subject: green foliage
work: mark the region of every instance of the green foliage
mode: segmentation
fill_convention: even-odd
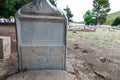
[[[104,19],[106,20],[104,24],[107,25],[112,25],[112,24],[115,20],[116,18],[120,16],[120,11],[118,11],[113,13],[106,15],[108,16]],[[104,22],[104,21],[103,20],[103,22]]]
[[[0,17],[5,18],[11,18],[9,17],[14,16],[15,12],[22,6],[27,3],[31,1],[32,0],[0,0],[0,9],[1,13],[0,11]]]
[[[109,0],[94,0],[93,3],[93,11],[95,18],[96,16],[97,23],[102,24],[106,21],[107,14],[110,10],[110,5]]]
[[[120,25],[120,16],[118,17],[113,21],[112,26],[116,26]]]
[[[24,5],[33,0],[17,0],[17,1],[14,7],[15,7],[16,11],[17,10],[23,6]],[[52,4],[55,6],[57,6],[57,5],[56,1],[58,0],[49,0],[51,3]]]
[[[24,5],[33,0],[0,0],[0,17],[5,18],[11,18],[9,17],[14,16],[15,12]],[[50,1],[55,7],[56,5],[57,7],[56,0],[50,0]]]
[[[10,16],[14,16],[15,11],[16,11],[14,7],[14,6],[16,2],[16,0],[0,0],[0,17],[6,18],[10,18]]]
[[[89,10],[87,11],[86,12],[84,16],[83,16],[85,24],[88,25],[92,24],[96,24],[96,20],[93,15],[93,13]]]
[[[24,5],[33,0],[17,0],[15,6],[14,6],[16,10],[17,10],[23,6]]]
[[[49,0],[52,4],[53,5],[56,7],[57,7],[57,3],[55,2],[58,0]]]
[[[67,14],[68,21],[72,21],[73,14],[71,12],[70,8],[68,6],[64,9],[66,12],[66,16]]]

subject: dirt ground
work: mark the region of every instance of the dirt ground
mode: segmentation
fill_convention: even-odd
[[[67,57],[67,61],[69,61],[72,65],[74,69],[75,72],[71,73],[75,75],[76,75],[77,79],[80,80],[120,80],[120,35],[120,31],[116,30],[112,30],[112,31],[104,29],[97,29],[97,31],[95,32],[88,32],[72,31],[68,31],[68,36],[67,43],[68,45],[67,50],[68,48]],[[18,66],[17,52],[16,45],[16,36],[15,32],[9,32],[9,30],[7,31],[0,31],[0,36],[11,36],[11,41],[12,45],[11,46],[12,52],[11,57],[9,60],[5,61],[4,65],[0,65],[0,71],[1,69],[0,76],[0,80],[4,80],[4,78],[10,76],[10,75],[15,73],[19,71],[17,70]],[[6,74],[8,75],[4,76],[2,76]],[[9,62],[9,65],[5,65],[8,64]]]
[[[111,30],[101,29],[97,29],[97,31],[95,32],[87,32],[69,31],[68,34],[68,61],[69,59],[71,63],[76,73],[75,73],[78,79],[79,80],[120,80],[120,39],[119,34],[120,36],[120,31],[115,30],[109,31]]]

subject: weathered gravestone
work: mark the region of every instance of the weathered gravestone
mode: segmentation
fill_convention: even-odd
[[[33,1],[24,6],[20,9],[18,11],[16,15],[16,19],[17,35],[18,43],[19,61],[19,65],[20,69],[39,69],[56,70],[65,70],[66,68],[66,39],[67,25],[67,21],[65,15],[59,10],[53,6],[52,6],[48,0],[33,0]]]
[[[9,58],[10,58],[11,50],[11,41],[10,37],[6,36],[0,36],[0,58],[1,60],[5,60]]]

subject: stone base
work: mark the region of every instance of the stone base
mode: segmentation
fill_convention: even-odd
[[[17,74],[12,76],[5,80],[75,80],[75,76],[70,75],[70,74],[65,71],[59,70],[38,70],[40,71],[36,70],[38,71],[34,70],[35,71],[29,71],[22,73]]]
[[[66,70],[65,66],[66,67],[65,63],[66,65],[66,58],[65,47],[63,46],[20,46],[21,54],[19,55],[21,55],[19,59],[21,65],[21,69],[36,70]]]

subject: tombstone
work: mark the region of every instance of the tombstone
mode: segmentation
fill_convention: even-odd
[[[11,41],[10,37],[6,36],[0,36],[0,58],[1,60],[5,60],[9,58],[10,57],[11,49]]]
[[[19,64],[19,68],[22,69],[27,69],[50,70],[65,70],[66,68],[66,42],[67,24],[67,20],[65,15],[58,9],[50,4],[49,0],[33,0],[33,1],[27,4],[17,11],[16,16],[16,21],[17,39],[18,46]]]
[[[4,40],[0,39],[0,59],[3,59],[3,41]]]

